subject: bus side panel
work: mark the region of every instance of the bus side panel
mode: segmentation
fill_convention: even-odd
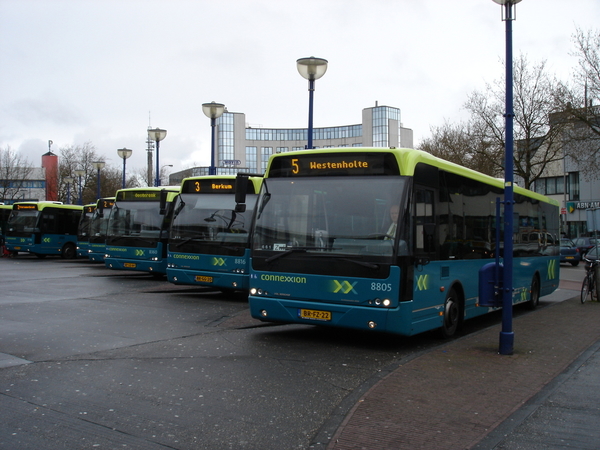
[[[249,283],[248,276],[250,250],[246,249],[243,256],[233,256],[169,252],[168,259],[167,276],[169,281],[175,284],[196,285],[203,285],[226,289],[233,289],[248,290]]]
[[[393,266],[387,279],[345,278],[307,274],[298,275],[286,273],[264,272],[252,272],[250,280],[250,287],[259,293],[249,296],[250,309],[253,317],[263,320],[337,326],[359,329],[376,329],[380,331],[391,331],[403,334],[412,334],[410,324],[412,318],[405,304],[399,305],[400,279],[400,268]],[[316,310],[314,319],[303,318],[300,310]],[[380,304],[385,299],[390,299],[392,303],[388,309]],[[312,298],[321,298],[322,302],[311,301]],[[325,321],[319,317],[320,312],[324,312]],[[370,321],[375,324],[375,328],[369,325]],[[400,316],[409,313],[405,318]]]
[[[116,246],[106,245],[106,254],[110,256],[105,258],[105,267],[117,270],[128,270],[149,272],[151,273],[166,274],[167,262],[166,258],[161,258],[163,244],[159,241],[156,247],[152,248],[142,247],[134,247]]]

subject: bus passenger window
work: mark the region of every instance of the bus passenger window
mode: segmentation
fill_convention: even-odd
[[[416,253],[430,253],[435,251],[435,243],[434,239],[435,229],[435,222],[433,204],[433,191],[424,189],[415,189],[415,224],[416,228],[415,239],[415,249]]]

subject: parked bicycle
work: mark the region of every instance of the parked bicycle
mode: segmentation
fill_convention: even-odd
[[[600,264],[600,260],[592,260],[585,257],[583,258],[586,262],[586,274],[582,284],[581,293],[581,303],[585,303],[586,300],[594,301],[598,301],[598,293],[596,285],[595,274],[596,270],[594,269]]]

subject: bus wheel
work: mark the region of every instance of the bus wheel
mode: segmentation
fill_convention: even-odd
[[[61,257],[64,259],[72,259],[76,257],[76,249],[75,245],[71,243],[68,243],[63,246],[61,253]]]
[[[462,319],[461,314],[461,303],[458,295],[454,289],[451,289],[446,299],[444,306],[444,310],[443,323],[441,329],[442,338],[450,338],[455,334],[460,325]]]
[[[534,275],[531,285],[530,292],[530,297],[528,303],[529,309],[534,310],[539,305],[540,293],[540,284],[538,276]]]

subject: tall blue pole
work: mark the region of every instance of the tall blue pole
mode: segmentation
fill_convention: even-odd
[[[216,175],[215,158],[215,154],[216,148],[215,150],[216,140],[216,118],[212,117],[211,118],[211,160],[209,170],[209,175]]]
[[[504,5],[505,11],[506,33],[506,90],[505,135],[505,174],[504,197],[504,260],[503,278],[502,327],[499,342],[499,354],[504,355],[512,355],[514,347],[514,333],[512,327],[513,303],[513,209],[514,203],[513,186],[514,182],[513,177],[513,122],[514,118],[513,101],[513,78],[512,39],[513,1],[509,0]]]
[[[82,198],[82,188],[81,179],[81,175],[79,175],[78,178],[79,197],[79,205],[83,205]]]
[[[307,149],[313,149],[313,106],[314,90],[315,80],[309,80],[309,107],[308,130],[308,138]]]
[[[97,199],[100,199],[101,195],[101,187],[100,174],[101,170],[98,166],[97,173]]]
[[[156,171],[155,182],[155,186],[158,187],[160,186],[160,177],[159,158],[159,142],[160,142],[157,138],[156,143]]]
[[[127,158],[123,157],[123,161],[122,180],[122,188],[125,189],[126,185],[126,159]]]

